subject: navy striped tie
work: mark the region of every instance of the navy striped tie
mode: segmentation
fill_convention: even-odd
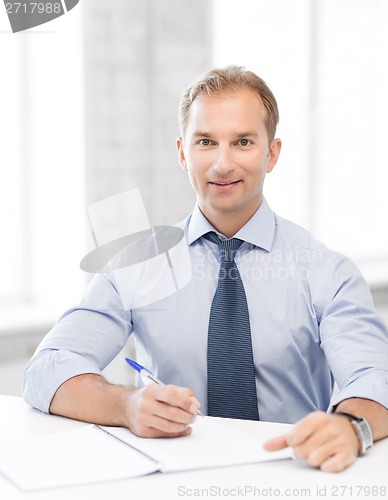
[[[221,260],[217,289],[211,306],[208,335],[207,362],[207,369],[208,415],[222,417],[255,420],[259,420],[251,337],[249,314],[244,287],[242,280],[234,259],[236,253],[243,241],[235,238],[222,240],[213,231],[204,237],[219,246]]]

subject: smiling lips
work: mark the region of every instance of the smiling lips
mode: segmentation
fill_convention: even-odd
[[[231,193],[234,192],[242,181],[240,178],[239,180],[219,181],[209,181],[209,184],[214,193],[223,194]]]
[[[210,184],[217,186],[221,186],[221,187],[225,186],[229,186],[240,182],[240,180],[235,180],[237,181],[209,181]]]

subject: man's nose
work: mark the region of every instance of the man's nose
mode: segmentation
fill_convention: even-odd
[[[220,175],[225,175],[234,170],[232,157],[230,149],[228,146],[223,147],[221,145],[217,150],[216,156],[213,163],[213,167],[216,172]]]

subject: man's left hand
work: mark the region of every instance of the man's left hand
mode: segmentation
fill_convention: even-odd
[[[359,442],[355,431],[349,420],[339,415],[325,413],[320,411],[316,411],[311,413],[297,423],[293,431],[289,434],[277,437],[265,443],[264,448],[268,451],[276,451],[288,447],[292,447],[296,458],[305,460],[312,467],[319,467],[322,471],[331,472],[337,472],[341,471],[352,464],[357,458],[359,450]]]

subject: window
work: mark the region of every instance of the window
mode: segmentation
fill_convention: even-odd
[[[241,64],[256,72],[265,79],[277,97],[280,110],[280,123],[277,135],[283,139],[283,149],[279,163],[266,180],[265,193],[272,207],[278,214],[291,219],[312,231],[316,237],[332,248],[345,253],[357,263],[372,286],[388,282],[388,233],[385,228],[388,216],[386,149],[388,102],[388,67],[382,62],[387,59],[388,37],[388,5],[387,1],[319,0],[313,3],[309,0],[240,0],[214,0],[214,61],[215,65]]]
[[[84,285],[85,275],[79,269],[79,262],[84,253],[84,226],[80,216],[84,211],[83,181],[84,175],[83,88],[81,23],[82,9],[78,7],[67,14],[47,24],[25,32],[12,34],[6,16],[0,18],[0,50],[2,57],[2,76],[0,80],[0,130],[2,146],[0,150],[0,230],[1,237],[0,254],[0,301],[1,305],[0,329],[13,322],[55,319],[63,308],[77,299]]]

